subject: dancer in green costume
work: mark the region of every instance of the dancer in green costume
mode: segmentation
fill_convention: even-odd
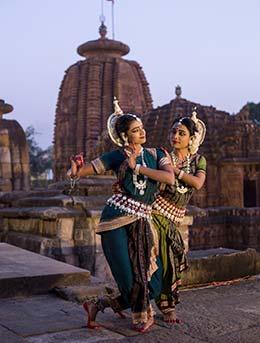
[[[161,190],[153,205],[153,220],[158,232],[160,257],[163,267],[163,273],[162,290],[160,296],[156,298],[156,302],[163,315],[164,321],[171,323],[179,322],[175,310],[175,305],[179,302],[178,287],[181,282],[181,272],[186,269],[188,265],[183,240],[179,231],[178,227],[181,223],[184,216],[186,207],[195,190],[199,190],[204,185],[206,174],[206,159],[197,153],[198,148],[202,143],[205,137],[206,129],[204,123],[196,117],[195,109],[191,118],[187,117],[176,120],[173,124],[170,135],[170,141],[173,148],[169,155],[175,174],[175,181],[173,185],[162,185]]]
[[[133,328],[141,333],[147,331],[154,323],[154,313],[150,300],[159,296],[162,284],[162,271],[160,259],[158,255],[159,249],[157,233],[152,221],[152,204],[155,199],[155,194],[158,188],[158,181],[171,185],[174,181],[174,171],[169,159],[162,149],[147,149],[142,147],[146,140],[145,131],[141,120],[133,114],[123,114],[115,100],[115,113],[108,118],[108,131],[111,139],[122,148],[106,153],[89,163],[82,166],[79,162],[79,156],[71,160],[71,168],[68,172],[69,178],[82,177],[94,174],[101,174],[108,170],[113,170],[117,176],[118,180],[117,192],[108,200],[102,212],[100,223],[97,231],[101,236],[102,245],[104,253],[121,294],[116,297],[101,297],[94,301],[87,301],[83,305],[88,314],[88,321],[87,326],[95,329],[98,325],[95,320],[98,311],[104,311],[105,307],[110,307],[122,316],[121,310],[131,308],[132,314]]]

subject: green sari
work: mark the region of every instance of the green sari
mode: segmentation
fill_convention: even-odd
[[[162,211],[157,211],[156,202],[153,205],[153,220],[157,230],[159,238],[159,254],[163,268],[162,290],[159,297],[156,298],[156,302],[160,310],[164,313],[166,313],[174,309],[176,304],[179,302],[179,294],[178,287],[181,283],[181,272],[187,269],[188,265],[187,256],[186,258],[184,243],[178,228],[180,221],[168,219]],[[168,203],[175,206],[176,208],[185,209],[194,192],[194,188],[179,181],[179,182],[188,188],[187,193],[179,193],[175,184],[171,186],[167,185],[161,190],[159,195]],[[194,154],[191,158],[190,165],[191,170],[190,174],[195,175],[199,172],[206,173],[206,159],[198,154]],[[185,170],[187,166],[184,164],[181,169]]]

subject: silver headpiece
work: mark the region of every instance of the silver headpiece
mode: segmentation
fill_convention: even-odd
[[[112,141],[117,145],[121,147],[124,145],[123,142],[122,138],[118,135],[116,130],[115,128],[118,118],[124,115],[129,115],[133,117],[137,120],[140,120],[136,115],[129,113],[124,114],[118,103],[118,101],[115,96],[113,101],[114,107],[114,113],[112,113],[109,117],[107,121],[107,127],[108,133]]]
[[[206,127],[203,121],[197,118],[197,116],[196,107],[194,107],[191,118],[195,124],[196,127],[198,131],[197,131],[192,139],[192,143],[189,147],[190,152],[191,154],[195,154],[198,151],[199,147],[203,142],[205,138],[206,132]]]

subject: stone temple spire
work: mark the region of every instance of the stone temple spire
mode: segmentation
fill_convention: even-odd
[[[133,112],[142,115],[148,113],[152,108],[152,100],[147,80],[141,66],[136,61],[123,59],[123,56],[127,55],[130,50],[129,46],[122,42],[107,38],[107,29],[102,19],[99,29],[100,38],[89,41],[80,45],[77,50],[79,54],[83,59],[77,62],[68,68],[61,84],[57,104],[55,121],[54,144],[54,152],[55,156],[54,173],[56,181],[64,179],[64,176],[68,167],[69,158],[72,154],[83,152],[88,160],[96,155],[98,143],[102,144],[105,135],[107,118],[113,111],[113,102],[114,96],[118,99],[124,112]],[[107,145],[105,149],[110,149]]]

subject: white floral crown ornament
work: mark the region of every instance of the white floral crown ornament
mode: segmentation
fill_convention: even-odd
[[[118,135],[116,131],[115,126],[117,120],[122,114],[123,116],[123,112],[118,103],[118,101],[115,96],[113,101],[114,107],[114,113],[112,113],[109,117],[107,121],[107,127],[108,133],[112,141],[117,145],[121,147],[123,146],[121,138]]]
[[[195,154],[198,151],[199,147],[203,142],[205,138],[206,132],[206,127],[203,121],[197,118],[196,106],[195,108],[194,106],[191,118],[195,124],[196,127],[198,131],[196,132],[192,139],[192,143],[189,147],[189,150],[191,154]]]
[[[121,147],[125,146],[124,145],[124,143],[122,139],[117,133],[115,128],[118,118],[124,115],[132,116],[135,120],[140,121],[141,121],[139,117],[138,118],[135,114],[127,113],[123,113],[123,112],[118,103],[118,101],[115,96],[113,101],[114,107],[114,113],[112,113],[109,117],[107,121],[107,127],[108,133],[112,141],[117,145]]]

